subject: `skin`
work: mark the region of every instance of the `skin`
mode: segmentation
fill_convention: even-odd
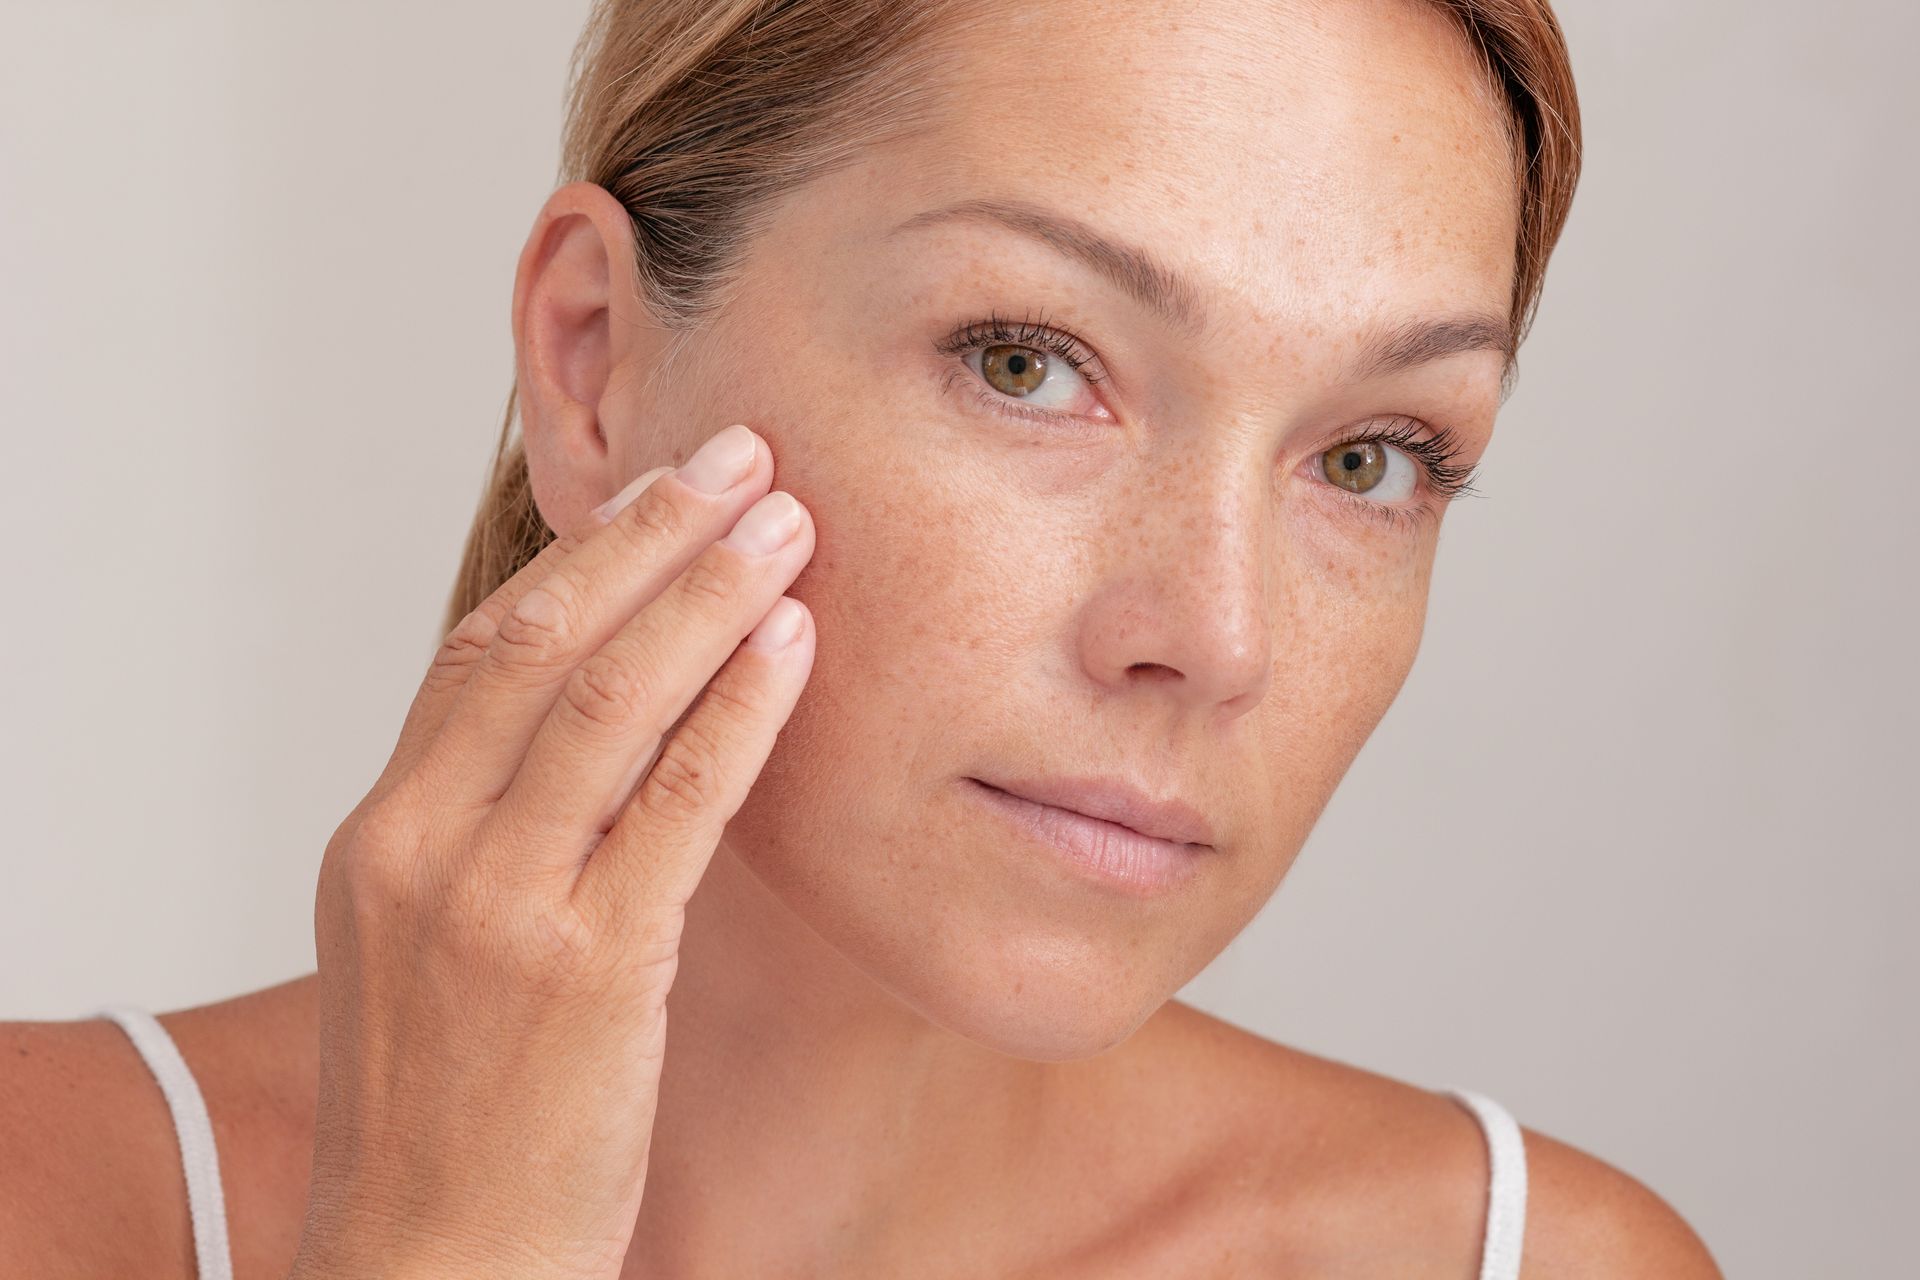
[[[1373,326],[1509,306],[1516,216],[1508,143],[1460,34],[1424,4],[1158,4],[1029,4],[953,50],[948,119],[793,192],[752,247],[733,298],[710,327],[681,341],[651,324],[623,269],[635,250],[626,214],[598,187],[565,186],[543,208],[522,254],[513,311],[524,425],[536,502],[553,528],[570,528],[640,472],[681,461],[727,422],[746,422],[772,446],[777,486],[806,504],[818,545],[791,589],[815,617],[817,652],[805,692],[689,905],[647,1182],[626,1275],[1473,1275],[1484,1217],[1485,1147],[1470,1115],[1438,1095],[1274,1044],[1171,999],[1264,905],[1415,660],[1443,503],[1422,490],[1391,519],[1318,473],[1322,453],[1399,414],[1455,431],[1465,465],[1487,450],[1501,396],[1502,352],[1463,351],[1379,378],[1348,369]],[[165,1107],[117,1028],[97,1023],[7,1025],[0,1117],[30,1157],[0,1174],[1,1237],[67,1265],[191,1260]],[[239,1275],[281,1275],[298,1235],[313,1114],[314,978],[163,1017],[202,1081],[219,1133]],[[964,778],[1027,773],[1126,773],[1207,813],[1218,845],[1191,883],[1159,896],[1126,895],[1074,871],[977,803]],[[1687,1224],[1647,1188],[1592,1157],[1531,1130],[1526,1276],[1718,1276]],[[1207,323],[1185,330],[1151,314],[1102,275],[1007,227],[960,220],[888,235],[915,213],[976,197],[1009,197],[1075,214],[1191,279]],[[935,344],[962,324],[1040,312],[1097,354],[1097,384],[1052,361],[1052,424],[1007,414],[992,383]],[[129,1152],[110,1172],[69,1135],[97,1131]]]

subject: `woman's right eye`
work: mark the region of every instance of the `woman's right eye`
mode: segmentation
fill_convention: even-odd
[[[1106,376],[1093,349],[1068,330],[1047,322],[1043,314],[1010,321],[995,313],[986,320],[965,324],[934,344],[940,355],[959,359],[979,383],[975,390],[981,403],[991,410],[1011,416],[1070,427],[1109,421],[1114,417],[1091,387]]]

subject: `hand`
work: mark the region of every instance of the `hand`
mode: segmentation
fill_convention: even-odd
[[[620,1272],[641,1202],[685,906],[811,673],[814,639],[807,609],[781,594],[813,555],[811,516],[790,494],[770,493],[772,454],[760,436],[739,425],[721,432],[682,469],[640,477],[629,505],[552,544],[450,632],[426,675],[382,775],[326,846],[314,905],[321,1011],[318,1105],[309,1204],[292,1276],[501,1276],[607,1280]],[[786,647],[759,647],[788,621],[798,628]],[[744,465],[728,488],[727,446]]]

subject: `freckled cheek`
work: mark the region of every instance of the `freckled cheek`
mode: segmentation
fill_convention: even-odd
[[[1397,695],[1415,659],[1423,630],[1429,589],[1431,557],[1401,538],[1396,544],[1382,539],[1361,542],[1332,540],[1301,545],[1288,571],[1294,586],[1285,593],[1279,624],[1285,634],[1276,637],[1276,682],[1294,690],[1282,703],[1320,708],[1314,719],[1355,751]]]
[[[885,492],[861,488],[857,496],[835,489],[834,510],[818,515],[825,564],[811,588],[834,613],[821,624],[839,626],[843,661],[864,680],[899,685],[916,699],[966,701],[1001,685],[1045,642],[1045,630],[1060,613],[1061,589],[1045,549],[1046,533],[1005,503],[971,493],[953,474],[922,471]]]

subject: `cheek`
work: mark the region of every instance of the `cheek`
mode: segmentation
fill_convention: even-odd
[[[820,651],[829,649],[828,628],[834,629],[826,680],[849,686],[840,707],[862,720],[924,735],[932,725],[976,727],[1033,647],[1046,641],[1044,613],[1058,613],[1059,589],[1039,557],[1026,554],[1037,533],[951,472],[929,471],[925,457],[888,455],[877,459],[871,451],[858,475],[839,468],[827,511],[818,512],[820,543],[806,585],[822,611]]]
[[[1305,512],[1292,524],[1285,573],[1289,586],[1277,604],[1273,685],[1259,712],[1264,749],[1281,774],[1274,782],[1324,803],[1400,691],[1416,657],[1424,627],[1435,542],[1432,532],[1416,538],[1397,531],[1369,529],[1344,516],[1332,519],[1323,511]]]

